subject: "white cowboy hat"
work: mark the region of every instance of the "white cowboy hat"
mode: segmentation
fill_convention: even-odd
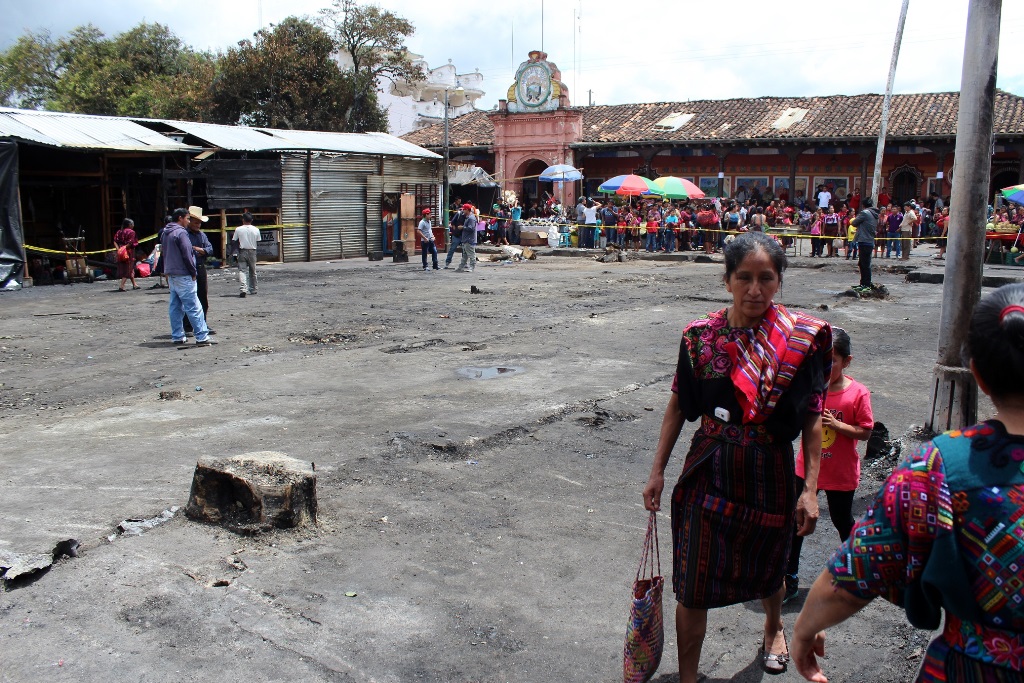
[[[209,220],[209,216],[204,216],[202,208],[197,206],[189,206],[188,211],[189,215],[205,223]]]

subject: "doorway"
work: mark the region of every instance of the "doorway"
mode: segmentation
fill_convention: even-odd
[[[998,196],[1001,189],[1015,185],[1021,182],[1018,172],[1013,170],[1002,170],[992,175],[988,197],[990,203]]]
[[[900,204],[918,197],[918,175],[911,171],[901,171],[894,176],[892,182],[892,197],[895,203]]]

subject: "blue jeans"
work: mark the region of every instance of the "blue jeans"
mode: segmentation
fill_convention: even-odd
[[[665,231],[664,239],[664,243],[666,252],[671,253],[675,250],[676,246],[675,245],[675,231],[670,229]]]
[[[657,250],[657,232],[648,232],[646,240],[646,251],[652,252]]]
[[[896,252],[897,257],[901,257],[901,241],[897,238],[901,237],[899,232],[887,231],[887,238],[886,258],[890,258],[892,251]]]
[[[601,228],[595,225],[592,229],[592,248],[599,248],[600,244]]]
[[[434,269],[438,269],[438,253],[435,241],[433,240],[429,240],[421,242],[422,263],[424,271],[428,266],[428,253],[432,256],[433,266]]]
[[[208,330],[203,312],[197,295],[197,282],[190,276],[173,275],[168,277],[170,293],[169,312],[172,340],[185,340],[183,321],[183,315],[187,316],[193,329],[197,343],[208,339]]]
[[[451,236],[451,242],[446,256],[445,263],[446,267],[450,265],[457,251],[461,252],[460,248],[462,241],[460,236],[453,234]],[[424,259],[424,265],[427,263]]]

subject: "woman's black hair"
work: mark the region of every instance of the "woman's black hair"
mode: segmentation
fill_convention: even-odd
[[[740,235],[726,245],[724,252],[726,268],[724,278],[726,282],[748,255],[759,249],[764,251],[771,260],[775,271],[779,278],[780,284],[787,265],[787,258],[784,250],[776,240],[762,232],[752,231]]]
[[[852,343],[849,335],[844,329],[832,326],[832,333],[833,347],[836,352],[844,358],[849,358],[852,354]]]
[[[1012,284],[1001,287],[982,299],[977,305],[972,316],[967,342],[968,352],[981,379],[988,385],[993,396],[998,397],[1024,394],[1024,284]]]

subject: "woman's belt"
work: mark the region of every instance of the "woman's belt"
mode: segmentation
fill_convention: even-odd
[[[999,666],[1008,667],[1018,670],[1024,662],[1024,634],[1012,631],[990,627],[960,619],[947,611],[942,637],[951,648],[960,652],[971,658]]]
[[[741,425],[725,422],[712,416],[702,415],[701,420],[700,431],[711,438],[740,445],[759,444],[769,445],[773,443],[773,438],[764,425],[760,424],[753,424]]]

